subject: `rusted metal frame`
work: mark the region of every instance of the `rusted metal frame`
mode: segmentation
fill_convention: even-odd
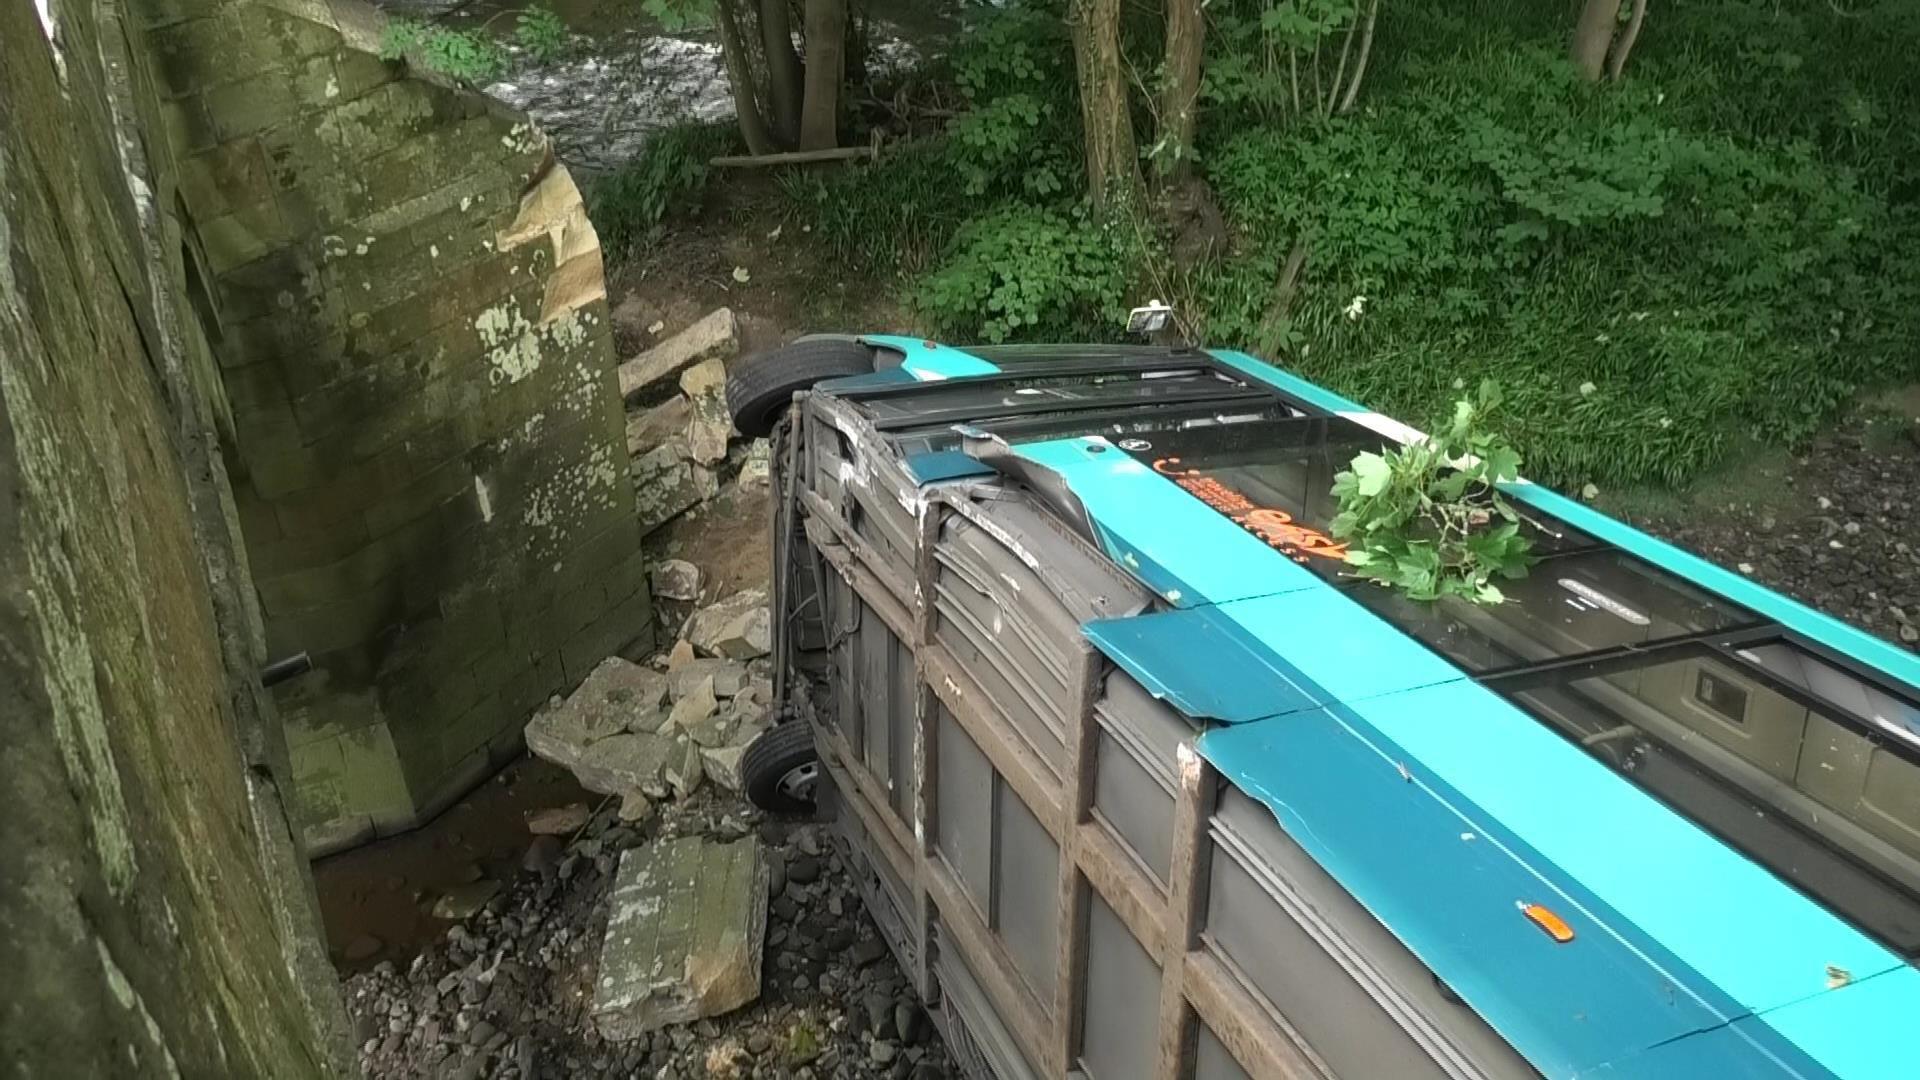
[[[912,603],[913,590],[900,580],[891,566],[875,551],[867,540],[854,532],[833,508],[814,491],[805,491],[800,496],[809,513],[809,520],[825,526],[840,545],[853,554],[892,595],[894,603],[904,610]],[[902,640],[913,641],[910,620],[905,632],[901,634]]]
[[[1013,790],[1058,846],[1065,833],[1064,803],[1055,791],[1058,782],[990,701],[940,644],[929,644],[921,648],[921,666],[927,683],[980,749],[1001,779]]]
[[[1095,708],[1103,689],[1105,662],[1103,655],[1082,637],[1074,663],[1076,677],[1071,683],[1074,695],[1067,749],[1065,827],[1058,838],[1060,849],[1056,924],[1059,949],[1053,1015],[1053,1064],[1057,1075],[1066,1075],[1072,1068],[1083,1028],[1089,899],[1079,856],[1083,824],[1087,821],[1093,800],[1095,733]]]
[[[1186,986],[1186,961],[1199,936],[1212,847],[1205,832],[1218,789],[1218,777],[1212,767],[1195,751],[1191,741],[1182,741],[1176,749],[1176,796],[1163,946],[1160,956],[1162,973],[1159,1019],[1157,1076],[1162,1080],[1178,1080],[1189,1072],[1194,1042],[1194,1023]]]
[[[775,553],[772,570],[773,610],[777,614],[773,621],[774,701],[784,701],[786,697],[788,670],[792,663],[792,627],[787,615],[791,593],[792,550],[795,530],[791,527],[798,509],[795,500],[799,467],[799,448],[803,441],[801,434],[806,419],[801,411],[791,410],[782,422],[778,438],[783,452],[782,500],[771,518],[770,550]],[[817,597],[816,602],[824,613],[826,597]]]
[[[1046,1009],[1028,988],[1001,942],[990,932],[954,876],[940,860],[929,861],[928,886],[946,932],[956,940],[970,970],[995,1005],[995,1011],[1021,1045],[1031,1062],[1050,1062]]]
[[[904,641],[912,639],[913,618],[896,594],[844,545],[837,533],[825,537],[817,535],[819,518],[810,516],[806,525],[812,545],[851,585],[857,599],[864,602],[877,613],[890,630]]]
[[[889,854],[895,873],[902,878],[908,877],[914,865],[911,855],[915,846],[906,826],[892,810],[887,795],[868,769],[855,757],[842,732],[825,725],[815,725],[816,745],[825,742],[824,751],[839,763],[839,785],[843,791],[849,788],[871,807],[880,824],[867,823],[868,833],[883,833],[890,849]]]
[[[940,503],[924,502],[919,510],[913,643],[914,671],[913,764],[916,796],[913,810],[915,839],[913,884],[915,932],[918,942],[917,968],[911,975],[921,999],[931,1005],[939,991],[932,956],[934,905],[928,886],[928,868],[937,834],[938,782],[938,700],[925,678],[918,654],[932,641],[934,602],[935,549],[945,511]]]
[[[1091,821],[1078,826],[1077,856],[1080,869],[1091,886],[1109,906],[1150,956],[1161,957],[1166,934],[1165,921],[1167,910],[1164,892],[1101,823]]]
[[[1184,963],[1185,993],[1198,1019],[1206,1025],[1251,1077],[1261,1080],[1331,1080],[1333,1075],[1290,1026],[1259,1003],[1234,974],[1208,949],[1191,950]]]

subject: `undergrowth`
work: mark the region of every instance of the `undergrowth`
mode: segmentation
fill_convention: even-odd
[[[1246,52],[1259,34],[1219,32],[1211,38],[1196,160],[1225,214],[1227,248],[1201,264],[1172,266],[1173,237],[1096,227],[1081,207],[1082,169],[1070,45],[1051,7],[1029,0],[975,12],[950,64],[964,107],[943,136],[896,144],[871,165],[794,173],[781,182],[783,208],[840,277],[899,288],[935,332],[953,339],[1032,340],[1117,337],[1117,313],[1153,294],[1173,301],[1208,345],[1251,348],[1371,406],[1408,417],[1440,414],[1463,386],[1494,378],[1505,390],[1504,426],[1538,478],[1561,484],[1683,483],[1747,440],[1795,444],[1827,424],[1865,386],[1919,377],[1920,291],[1920,128],[1905,122],[1920,105],[1920,7],[1893,1],[1786,9],[1760,0],[1710,0],[1656,12],[1623,82],[1585,85],[1562,60],[1564,5],[1498,0],[1387,8],[1361,107],[1329,120],[1275,105],[1292,91],[1272,63]],[[1280,6],[1261,0],[1214,0],[1208,19],[1231,30]],[[1289,308],[1275,318],[1276,281],[1296,242],[1308,252]]]
[[[731,123],[713,124],[685,124],[663,129],[650,137],[638,156],[620,169],[593,181],[587,191],[588,210],[605,251],[616,257],[628,254],[637,246],[653,238],[667,220],[698,211],[706,190],[711,158],[733,150],[737,139]]]

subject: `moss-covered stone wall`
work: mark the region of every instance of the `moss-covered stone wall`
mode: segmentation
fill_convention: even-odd
[[[520,747],[520,728],[532,706],[579,681],[597,660],[647,634],[650,612],[627,473],[599,247],[574,185],[541,133],[509,108],[376,57],[380,18],[359,0],[130,0],[150,36],[170,151],[180,160],[181,197],[218,315],[216,350],[234,424],[234,487],[272,650],[312,653],[317,671],[281,692],[309,842],[322,851],[406,827],[436,810]]]
[[[0,1075],[26,1077],[312,1077],[356,1072],[306,873],[280,795],[287,754],[257,675],[265,653],[219,447],[225,411],[176,202],[170,163],[154,151],[158,102],[141,92],[143,43],[106,0],[0,1],[0,743],[5,755],[0,818]]]

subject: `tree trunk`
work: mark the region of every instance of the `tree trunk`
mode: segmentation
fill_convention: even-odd
[[[1609,80],[1616,81],[1621,78],[1631,51],[1641,30],[1647,10],[1648,0],[1634,0],[1628,24],[1614,44],[1607,60],[1607,72]]]
[[[1120,0],[1071,0],[1070,17],[1080,94],[1090,198],[1098,211],[1137,211],[1144,199],[1119,38]]]
[[[785,145],[794,145],[799,135],[803,87],[800,61],[793,45],[789,0],[759,0],[759,19],[768,74],[768,111],[778,140]]]
[[[721,38],[723,54],[739,129],[750,153],[758,155],[773,152],[775,147],[756,100],[750,57],[745,49],[731,0],[719,0],[716,4],[716,24]]]
[[[1164,85],[1160,113],[1160,145],[1171,164],[1168,170],[1171,179],[1178,181],[1190,175],[1194,142],[1205,28],[1202,0],[1167,0],[1167,24]]]
[[[1602,77],[1608,49],[1616,27],[1621,0],[1585,0],[1575,28],[1569,55],[1575,66],[1588,81],[1597,81]]]
[[[1382,0],[1374,0],[1367,11],[1362,29],[1361,44],[1357,60],[1337,110],[1338,114],[1346,114],[1352,110],[1368,67],[1377,19]]]
[[[815,150],[835,147],[838,141],[839,93],[844,74],[847,11],[846,0],[807,0],[805,11],[806,65],[804,75],[804,99],[800,121],[800,150]]]

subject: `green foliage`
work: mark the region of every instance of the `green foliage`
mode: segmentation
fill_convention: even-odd
[[[883,276],[901,272],[918,273],[931,265],[975,206],[969,199],[955,197],[954,168],[946,141],[923,138],[890,146],[878,160],[831,169],[784,172],[778,181],[789,219],[812,233],[815,246],[843,273]]]
[[[716,125],[688,124],[660,130],[650,138],[639,155],[619,170],[594,182],[588,190],[589,215],[606,251],[619,256],[656,235],[662,223],[672,216],[698,209],[709,174],[709,159],[732,149],[734,135],[730,122]]]
[[[1361,576],[1395,588],[1414,600],[1429,601],[1453,595],[1480,603],[1500,603],[1504,597],[1493,579],[1522,577],[1532,562],[1529,539],[1520,534],[1520,518],[1495,485],[1518,478],[1520,455],[1484,426],[1488,414],[1499,406],[1500,395],[1494,382],[1482,383],[1477,398],[1456,400],[1451,417],[1425,440],[1380,453],[1362,452],[1335,478],[1332,490],[1341,508],[1329,527],[1333,536],[1349,542],[1348,564]]]
[[[395,18],[388,22],[380,44],[380,56],[386,60],[408,59],[419,63],[427,69],[469,83],[484,83],[504,72],[508,62],[507,52],[484,32],[456,30],[409,18]]]
[[[1208,6],[1209,32],[1202,87],[1203,102],[1233,119],[1276,122],[1291,116],[1317,115],[1330,92],[1347,31],[1354,26],[1360,10],[1355,0],[1220,0]]]
[[[1454,376],[1496,378],[1510,390],[1512,433],[1546,481],[1680,482],[1715,460],[1736,432],[1776,442],[1804,439],[1863,385],[1911,373],[1920,272],[1896,255],[1915,235],[1913,217],[1807,143],[1758,141],[1682,125],[1663,88],[1646,75],[1615,86],[1588,86],[1571,77],[1555,48],[1500,42],[1471,53],[1403,59],[1398,94],[1351,118],[1240,132],[1208,157],[1210,177],[1243,241],[1244,253],[1200,282],[1199,304],[1211,341],[1257,343],[1273,274],[1296,237],[1309,237],[1310,262],[1281,340],[1290,364],[1384,410],[1420,416],[1444,402]]]
[[[1077,186],[1079,145],[1071,47],[1063,20],[1037,3],[1017,3],[976,13],[953,58],[954,80],[969,107],[950,123],[952,161],[970,196],[1007,194],[1044,203]]]
[[[712,18],[714,0],[641,0],[641,9],[660,24],[661,28],[670,33],[675,33],[708,25]]]
[[[1115,324],[1126,310],[1127,273],[1137,254],[1115,227],[1097,225],[1086,215],[1015,206],[989,213],[962,228],[949,259],[925,281],[918,294],[918,306],[941,334],[1001,342],[1017,337],[1039,340],[1069,338]]]
[[[516,21],[515,36],[517,42],[536,63],[550,63],[563,57],[568,48],[568,34],[566,26],[555,12],[541,4],[523,10]]]

